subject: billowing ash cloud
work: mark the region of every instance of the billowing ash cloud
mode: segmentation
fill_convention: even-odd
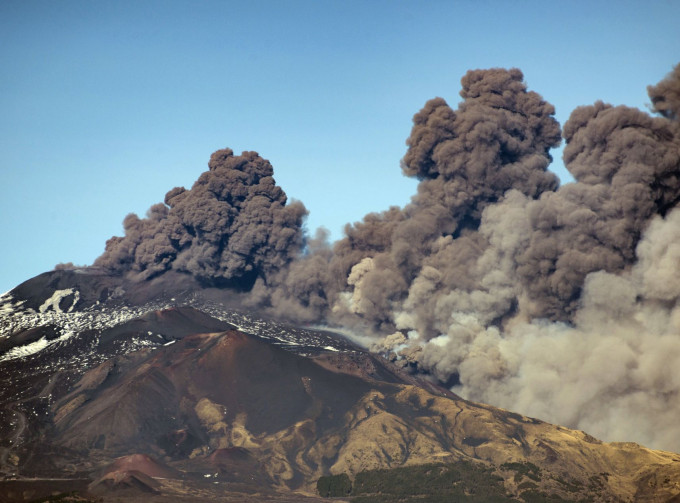
[[[680,368],[680,277],[680,208],[680,127],[678,120],[679,67],[667,79],[649,89],[656,117],[636,109],[599,103],[576,109],[564,127],[564,161],[576,181],[560,187],[548,168],[550,148],[558,145],[561,134],[550,104],[526,88],[519,70],[471,71],[462,80],[462,101],[455,110],[440,98],[429,101],[416,116],[401,170],[421,181],[410,205],[373,214],[346,228],[346,238],[304,258],[298,271],[290,269],[281,289],[268,296],[274,311],[292,313],[304,320],[329,321],[375,335],[374,350],[389,354],[398,362],[434,376],[464,396],[585,430],[607,439],[633,439],[659,448],[680,450],[680,382],[674,369]]]
[[[132,215],[125,219],[126,237],[112,239],[96,264],[145,279],[172,269],[190,273],[206,283],[247,289],[246,302],[292,320],[342,326],[374,339],[374,349],[411,369],[431,375],[468,398],[570,426],[610,440],[636,440],[652,447],[680,451],[680,239],[680,64],[660,84],[648,87],[654,115],[628,107],[597,103],[575,109],[561,132],[551,105],[526,87],[519,69],[470,70],[462,79],[461,102],[453,109],[441,98],[432,99],[416,115],[401,168],[404,174],[420,181],[410,204],[367,215],[362,221],[346,226],[344,239],[330,245],[323,231],[305,241],[300,227],[306,211],[300,203],[286,204],[285,194],[273,183],[271,165],[252,152],[235,158],[230,150],[214,153],[207,171],[189,191],[174,189],[142,219]],[[565,137],[564,162],[576,181],[560,187],[554,174],[548,171],[551,150]]]
[[[414,118],[413,130],[407,142],[409,149],[403,161],[403,172],[420,180],[417,193],[408,206],[366,216],[362,221],[346,227],[346,237],[334,245],[332,255],[322,265],[332,272],[327,280],[318,277],[324,294],[316,309],[318,314],[320,305],[333,320],[379,332],[394,330],[397,325],[395,314],[411,295],[409,290],[419,284],[420,274],[441,266],[438,291],[472,288],[476,281],[469,268],[469,261],[478,255],[487,245],[477,233],[483,210],[501,200],[507,191],[516,190],[531,199],[558,187],[557,177],[546,170],[551,160],[549,149],[560,143],[560,128],[554,117],[554,108],[535,93],[527,90],[520,70],[470,71],[463,79],[462,102],[455,112],[442,98],[431,100]],[[290,292],[299,294],[301,308],[307,307],[305,292],[300,292],[298,277],[292,276],[286,282]]]
[[[566,185],[557,192],[544,197],[529,209],[533,233],[527,250],[519,259],[519,272],[530,296],[535,303],[533,315],[567,319],[578,306],[583,281],[589,273],[601,270],[614,273],[628,267],[635,261],[635,248],[643,230],[654,215],[663,215],[677,204],[680,194],[679,166],[680,160],[677,131],[677,125],[663,118],[653,118],[639,110],[621,106],[615,107],[599,102],[594,105],[576,109],[564,127],[564,134],[567,144],[564,153],[565,164],[577,182]]]
[[[680,379],[676,371],[680,366],[680,261],[680,209],[675,209],[664,217],[654,216],[637,247],[638,262],[626,272],[615,274],[599,271],[589,274],[585,279],[579,307],[571,324],[549,322],[545,320],[519,321],[501,326],[485,324],[473,313],[454,313],[446,331],[429,341],[417,340],[413,343],[419,346],[418,363],[444,381],[455,373],[461,381],[455,390],[468,398],[519,411],[528,415],[582,429],[600,438],[612,440],[633,440],[661,449],[680,451],[680,427],[677,418],[680,413]]]
[[[166,194],[165,203],[152,206],[143,220],[133,213],[124,219],[125,237],[112,237],[107,243],[105,253],[96,260],[95,265],[119,273],[130,273],[140,279],[148,279],[170,270],[189,273],[205,284],[249,290],[258,278],[266,280],[288,264],[301,250],[303,243],[302,222],[307,213],[301,202],[288,203],[284,191],[274,182],[272,165],[254,152],[246,152],[236,157],[229,148],[212,153],[209,163],[209,170],[201,175],[190,190],[176,187]]]

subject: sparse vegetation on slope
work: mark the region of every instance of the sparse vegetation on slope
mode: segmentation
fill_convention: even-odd
[[[317,489],[320,495],[326,497],[341,497],[349,495],[352,490],[352,485],[348,475],[344,473],[343,474],[326,476],[319,478],[317,485]]]
[[[462,461],[451,463],[434,463],[387,469],[365,470],[357,473],[353,482],[346,473],[321,477],[317,484],[319,494],[324,497],[349,497],[352,503],[442,503],[446,502],[493,503],[509,502],[524,503],[612,502],[621,500],[611,494],[602,491],[605,474],[594,475],[586,485],[578,480],[543,469],[530,462],[508,462],[499,466],[476,461]],[[645,501],[656,501],[642,498]]]
[[[373,470],[357,473],[352,492],[352,501],[358,503],[419,502],[443,502],[458,501],[481,502],[500,502],[517,501],[507,495],[501,477],[495,474],[493,469],[482,464],[463,461],[458,463],[448,464],[430,464],[405,467],[389,470]]]

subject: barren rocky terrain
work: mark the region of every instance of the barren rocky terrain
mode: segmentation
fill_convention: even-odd
[[[680,454],[650,450],[633,443],[603,443],[584,432],[572,430],[490,406],[466,401],[433,382],[412,376],[337,334],[287,326],[179,292],[129,292],[106,276],[54,273],[30,281],[3,298],[0,368],[0,501],[30,501],[60,493],[64,498],[144,501],[318,501],[318,480],[345,473],[349,481],[375,479],[376,470],[412,469],[432,465],[482,473],[507,501],[676,501],[680,496]],[[375,497],[367,488],[363,496],[344,494],[348,500]],[[152,296],[155,302],[129,300]]]

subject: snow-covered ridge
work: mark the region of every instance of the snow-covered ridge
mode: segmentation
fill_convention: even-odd
[[[0,362],[28,356],[36,353],[46,348],[50,345],[66,341],[75,334],[72,332],[63,332],[61,336],[55,339],[49,340],[45,337],[43,337],[37,341],[25,345],[12,348],[0,357]]]
[[[9,292],[5,292],[0,298],[0,320],[5,316],[9,316],[13,314],[16,310],[21,309],[22,304],[26,301],[21,301],[13,302],[13,298]],[[0,336],[3,335],[0,331]]]
[[[88,330],[98,333],[126,322],[140,317],[149,312],[184,306],[194,307],[217,319],[230,323],[240,330],[269,340],[274,344],[299,351],[306,347],[313,347],[330,351],[352,350],[350,346],[345,342],[312,330],[291,327],[226,308],[221,304],[204,300],[197,294],[182,302],[177,302],[173,299],[149,303],[139,306],[114,305],[100,304],[81,310],[74,309],[81,294],[74,288],[56,291],[42,303],[38,311],[23,306],[24,301],[15,301],[9,293],[0,297],[0,341],[5,340],[12,335],[24,330],[42,326],[54,326],[59,337],[49,340],[44,337],[39,340],[21,346],[17,346],[0,355],[0,362],[23,357],[39,352],[55,344],[63,343],[75,334]],[[158,342],[147,339],[136,339],[125,342],[129,350],[163,345],[165,341],[160,336]],[[74,300],[65,312],[59,307],[63,300],[72,295]]]

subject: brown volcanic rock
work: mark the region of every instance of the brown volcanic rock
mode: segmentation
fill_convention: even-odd
[[[8,390],[0,406],[0,414],[8,419],[0,429],[6,437],[0,448],[0,465],[8,473],[78,478],[96,472],[93,492],[135,498],[143,493],[152,498],[178,497],[212,499],[226,490],[249,495],[263,487],[290,495],[291,489],[314,493],[316,481],[321,475],[346,473],[353,477],[362,470],[465,460],[492,466],[504,480],[507,492],[521,498],[522,484],[536,482],[536,488],[567,499],[665,501],[680,495],[680,455],[649,450],[634,444],[604,444],[582,432],[562,428],[493,407],[468,402],[441,388],[404,374],[380,357],[347,347],[344,351],[323,350],[326,343],[317,344],[313,359],[275,346],[276,333],[268,340],[241,332],[190,307],[148,312],[145,316],[68,340],[74,344],[1,364]],[[51,364],[68,358],[68,351],[83,346],[98,348],[98,358],[80,370],[52,370]],[[131,351],[118,342],[165,333],[171,342]],[[543,473],[541,481],[526,480],[502,464],[519,462],[534,464]],[[10,386],[9,376],[21,376],[27,386]],[[180,472],[181,478],[168,478],[167,464]],[[296,335],[299,348],[308,343]]]
[[[101,448],[120,455],[143,444],[148,448],[155,445],[158,438],[180,431],[205,439],[207,434],[220,434],[220,428],[241,421],[246,429],[254,435],[278,431],[307,418],[313,412],[322,421],[340,420],[346,410],[371,388],[365,380],[325,370],[310,360],[280,349],[251,336],[235,331],[220,334],[199,334],[186,337],[174,344],[153,351],[140,351],[114,360],[115,372],[109,372],[96,388],[80,392],[83,387],[76,383],[75,392],[62,399],[63,406],[78,401],[83,392],[87,395],[82,404],[63,414],[56,413],[60,419],[57,423],[58,441],[71,448],[82,449]],[[80,381],[90,383],[93,379],[91,374],[102,374],[103,370],[99,368],[85,374]],[[312,394],[309,382],[314,382]]]
[[[200,460],[191,464],[194,468],[200,466],[205,473],[212,473],[222,482],[243,482],[261,487],[267,487],[272,483],[271,479],[267,476],[266,471],[262,465],[254,455],[247,449],[243,447],[229,447],[215,449],[211,454]]]
[[[104,346],[120,339],[128,339],[135,336],[147,337],[151,334],[161,338],[165,342],[182,338],[187,335],[206,332],[218,332],[235,328],[231,324],[213,318],[202,312],[190,307],[175,307],[175,308],[151,311],[140,317],[103,331],[99,338],[99,345]]]
[[[112,472],[96,480],[88,486],[88,491],[93,494],[99,496],[114,493],[118,496],[136,496],[140,493],[144,493],[159,494],[160,483],[152,478],[142,473],[135,470],[128,471]]]
[[[440,461],[475,460],[498,467],[505,463],[532,463],[543,471],[543,479],[538,487],[552,493],[562,491],[562,496],[571,500],[590,498],[594,501],[609,501],[613,498],[640,501],[665,501],[680,494],[680,454],[650,450],[633,443],[603,443],[583,432],[564,428],[485,405],[433,395],[418,387],[405,385],[399,392],[389,395],[372,394],[350,412],[346,439],[337,442],[340,447],[335,464],[330,467],[330,472],[355,474],[363,470],[421,464]],[[500,471],[509,494],[517,494],[517,481],[512,473]],[[573,494],[564,493],[557,480],[581,487],[585,492]],[[601,478],[596,495],[589,492],[593,487],[593,478]],[[651,488],[644,480],[665,480]]]
[[[141,454],[134,454],[119,458],[104,469],[102,474],[89,485],[88,490],[92,494],[101,496],[115,493],[118,497],[124,494],[135,496],[139,493],[160,494],[161,483],[156,478],[168,478],[173,479],[181,477],[181,472],[164,465],[147,455]]]
[[[144,474],[149,477],[158,478],[178,478],[182,475],[179,471],[163,464],[151,457],[145,454],[132,454],[134,455],[125,456],[118,458],[103,470],[102,476],[117,472],[137,471]]]
[[[471,403],[433,388],[428,390],[372,355],[322,355],[315,360],[288,352],[247,334],[232,330],[221,333],[195,334],[153,351],[141,351],[115,359],[103,380],[101,368],[86,374],[65,401],[76,404],[57,421],[53,442],[100,459],[138,451],[164,455],[183,471],[201,473],[218,481],[312,491],[319,476],[330,473],[356,474],[363,470],[438,462],[453,462],[466,459],[499,466],[504,463],[531,462],[547,474],[539,487],[560,494],[559,478],[582,488],[590,487],[592,477],[605,473],[597,490],[608,497],[650,499],[680,493],[674,482],[680,480],[680,455],[649,450],[633,444],[604,444],[584,433],[563,428],[489,406]],[[510,494],[519,486],[511,473],[503,472]],[[666,474],[661,481],[654,479],[656,473]]]

